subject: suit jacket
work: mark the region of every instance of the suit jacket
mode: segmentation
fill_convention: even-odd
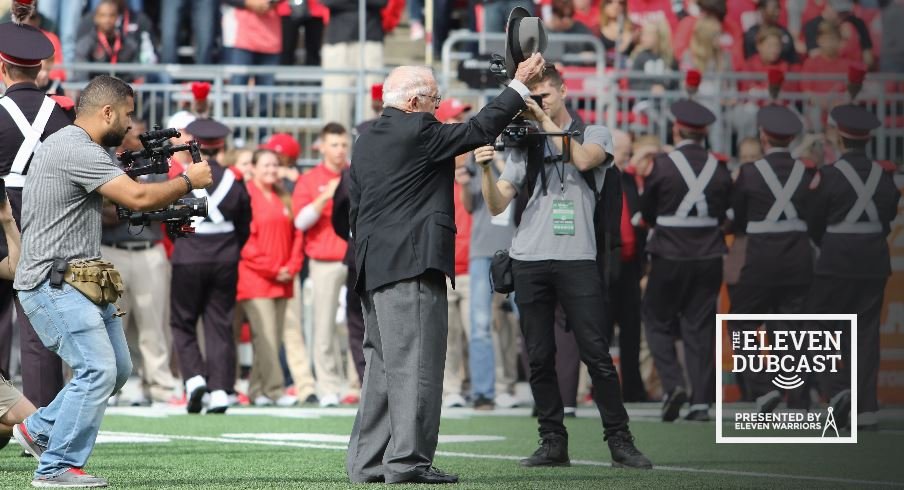
[[[808,285],[812,278],[812,255],[808,234],[802,230],[785,232],[748,234],[745,258],[741,271],[739,282],[751,284],[776,285]],[[733,227],[737,233],[745,233],[747,224],[764,220],[775,202],[775,197],[754,163],[741,165],[738,177],[732,189],[732,207],[734,211]],[[765,159],[782,186],[786,185],[796,162],[788,151],[766,154]],[[800,183],[792,195],[791,202],[800,219],[805,219],[810,193],[808,189],[816,169],[807,169]]]
[[[350,205],[349,186],[350,172],[348,168],[342,172],[340,181],[333,198],[333,212],[331,217],[331,221],[335,234],[348,243],[346,254],[343,260],[343,264],[353,268],[355,264],[354,240],[350,240],[350,230],[349,215]]]
[[[876,206],[883,232],[870,234],[826,233],[826,226],[842,222],[856,201],[857,197],[855,190],[840,171],[831,164],[820,168],[820,179],[807,212],[808,232],[821,249],[813,271],[817,275],[858,278],[884,278],[891,274],[889,250],[887,236],[890,231],[890,222],[895,219],[901,194],[894,182],[892,168],[888,168],[882,175],[872,200]],[[842,156],[854,169],[862,182],[866,181],[874,162],[862,151],[853,151]],[[867,213],[862,213],[860,220],[864,220]]]
[[[356,248],[357,291],[369,291],[394,282],[419,276],[430,269],[441,271],[454,280],[454,236],[456,232],[453,203],[454,157],[492,142],[525,105],[517,91],[509,87],[466,123],[443,125],[430,113],[409,113],[388,107],[369,131],[361,135],[355,143],[350,172],[350,226]]]
[[[728,252],[720,226],[691,228],[656,226],[647,244],[647,252],[653,255],[675,260],[694,260],[718,258]],[[657,217],[673,215],[689,190],[678,169],[667,154],[661,154],[654,158],[653,169],[645,181],[645,189],[641,201],[643,219],[649,224],[655,225]],[[722,221],[729,206],[731,179],[730,173],[721,161],[712,178],[704,190],[709,215]],[[703,169],[709,154],[701,145],[691,143],[679,146],[677,150],[685,156],[695,175],[699,175]]]

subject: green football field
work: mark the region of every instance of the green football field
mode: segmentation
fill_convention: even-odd
[[[652,472],[611,468],[598,416],[593,409],[580,409],[578,418],[568,420],[572,468],[522,469],[517,462],[536,448],[536,426],[527,409],[498,410],[488,414],[466,409],[447,410],[442,421],[440,441],[435,464],[443,470],[460,474],[461,482],[456,488],[492,489],[681,488],[871,488],[904,487],[904,414],[900,410],[883,413],[880,433],[860,433],[857,445],[773,444],[715,444],[715,424],[680,422],[668,425],[657,421],[658,405],[629,405],[636,443],[655,463]],[[99,441],[86,470],[108,479],[114,488],[349,488],[344,469],[345,446],[353,421],[354,409],[278,408],[234,408],[226,416],[206,415],[186,416],[181,410],[121,407],[108,410]],[[18,446],[13,443],[0,452],[0,487],[27,488],[36,464],[33,459],[20,457]]]

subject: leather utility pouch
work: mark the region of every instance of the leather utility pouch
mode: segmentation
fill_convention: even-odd
[[[92,260],[81,260],[70,262],[63,279],[94,303],[101,306],[116,302],[123,293],[124,288],[120,274],[110,262],[98,259]]]

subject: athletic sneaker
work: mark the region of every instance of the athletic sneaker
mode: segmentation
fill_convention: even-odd
[[[210,393],[210,397],[206,414],[224,414],[231,404],[228,394],[223,390],[216,390]]]
[[[260,395],[255,398],[254,403],[255,407],[268,407],[274,405],[274,401],[269,397],[262,395]]]
[[[512,395],[508,393],[501,393],[495,397],[495,404],[497,407],[505,409],[512,408],[519,406],[520,402],[517,398]]]
[[[321,408],[329,408],[338,406],[340,401],[338,395],[332,394],[328,394],[319,399],[319,404]]]
[[[17,441],[27,453],[39,459],[41,455],[45,450],[45,448],[41,446],[30,436],[24,423],[14,425],[13,430],[13,435]]]
[[[200,375],[197,375],[185,381],[187,401],[187,413],[200,413],[203,407],[203,398],[207,391],[207,386],[204,377]]]
[[[55,476],[41,476],[32,480],[32,486],[42,488],[88,488],[107,487],[109,483],[104,479],[90,475],[78,468],[71,468],[60,474]]]
[[[459,394],[450,394],[443,399],[442,406],[445,408],[457,408],[464,407],[467,403],[465,399]]]
[[[282,407],[290,407],[294,406],[298,404],[298,399],[295,395],[284,394],[278,398],[275,402],[277,406]]]

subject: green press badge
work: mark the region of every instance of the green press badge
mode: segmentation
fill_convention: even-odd
[[[574,201],[570,200],[554,200],[552,209],[553,225],[553,229],[554,235],[566,235],[575,236],[575,210]]]

